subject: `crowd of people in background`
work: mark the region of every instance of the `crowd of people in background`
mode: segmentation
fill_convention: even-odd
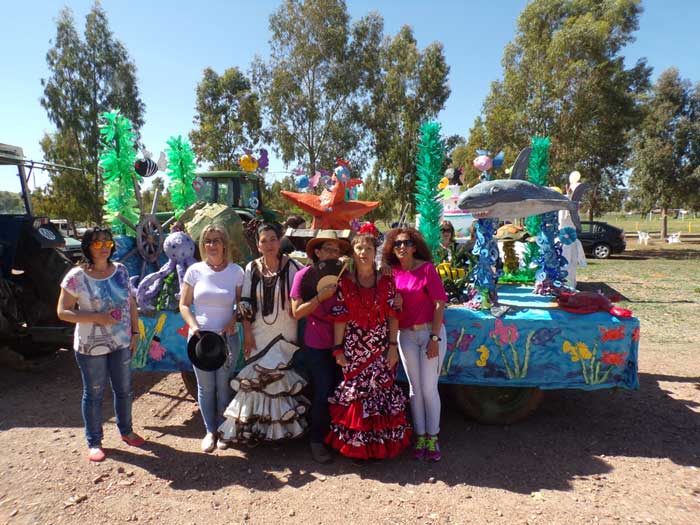
[[[260,224],[255,232],[259,257],[242,268],[237,264],[226,228],[213,224],[205,228],[199,239],[200,261],[190,266],[184,276],[178,309],[188,328],[187,350],[197,379],[197,399],[205,429],[200,449],[206,453],[243,443],[275,442],[309,434],[311,456],[319,463],[331,462],[333,450],[356,460],[392,458],[412,446],[414,458],[439,462],[440,402],[438,378],[447,349],[443,318],[447,297],[424,237],[413,227],[397,227],[385,233],[382,245],[375,226],[364,228],[349,241],[338,236],[335,230],[321,230],[307,242],[283,233],[306,228],[304,217],[289,217],[283,232],[277,225]],[[96,228],[86,231],[81,245],[86,259],[68,273],[62,283],[58,309],[59,318],[77,324],[74,349],[83,380],[82,409],[90,461],[103,461],[101,405],[105,389],[111,383],[118,429],[125,444],[139,447],[146,442],[133,431],[131,413],[132,397],[130,359],[139,339],[138,312],[125,266],[111,260],[115,243],[109,230]],[[454,228],[446,221],[442,226],[442,246],[447,260],[455,255]],[[409,384],[408,399],[396,381],[398,361],[402,362]],[[306,256],[306,264],[288,255],[302,250]],[[236,373],[242,343],[243,367]]]

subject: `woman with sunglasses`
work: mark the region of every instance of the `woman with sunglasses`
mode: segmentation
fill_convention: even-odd
[[[410,391],[409,395],[414,431],[417,437],[414,452],[415,458],[439,462],[441,455],[438,440],[441,404],[438,389],[438,381],[443,360],[446,353],[446,335],[443,319],[447,297],[441,280],[432,262],[432,256],[421,234],[413,228],[396,228],[386,234],[383,255],[383,262],[392,267],[397,291],[401,295],[403,302],[399,323],[399,335],[398,339],[400,354],[409,382]]]
[[[441,234],[440,239],[440,248],[442,260],[452,262],[457,248],[455,240],[455,229],[451,222],[447,220],[443,220],[440,225],[440,230]]]
[[[233,257],[229,236],[225,227],[217,224],[210,224],[201,232],[199,247],[203,260],[190,266],[184,276],[179,306],[180,312],[189,329],[189,337],[199,336],[199,331],[207,331],[221,334],[226,338],[229,355],[223,366],[213,371],[203,370],[193,366],[198,386],[198,402],[207,433],[201,443],[201,450],[206,453],[212,452],[217,445],[217,429],[224,421],[223,413],[233,396],[229,383],[237,361],[240,347],[237,331],[237,323],[234,306],[241,296],[244,274],[242,268],[231,261]],[[218,443],[219,449],[226,449],[228,445],[223,441]]]
[[[330,421],[328,401],[340,379],[340,371],[332,354],[334,342],[333,310],[337,305],[335,284],[325,286],[318,292],[314,286],[310,293],[303,285],[306,274],[314,268],[309,265],[295,275],[290,295],[291,299],[292,314],[297,321],[306,318],[304,333],[304,360],[310,375],[313,391],[310,428],[310,445],[312,456],[318,463],[329,463],[332,459],[324,444],[324,440],[328,432]],[[350,242],[339,238],[334,230],[321,230],[316,237],[307,242],[306,251],[309,258],[314,264],[324,261],[336,260],[350,251]]]
[[[62,321],[76,323],[74,346],[76,360],[80,369],[83,383],[82,411],[88,447],[88,460],[98,462],[104,460],[102,418],[102,402],[108,381],[112,387],[116,422],[122,441],[131,446],[142,446],[145,441],[132,430],[132,407],[131,358],[138,341],[138,313],[130,284],[128,272],[124,266],[110,261],[116,247],[108,229],[93,228],[86,231],[81,242],[84,262],[71,269],[63,279],[56,313]]]

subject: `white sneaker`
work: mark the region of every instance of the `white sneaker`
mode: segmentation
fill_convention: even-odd
[[[219,450],[225,450],[229,449],[230,443],[220,438],[217,441],[216,448]]]
[[[216,446],[216,436],[212,433],[207,433],[203,439],[201,443],[201,447],[203,452],[208,453],[212,452]]]

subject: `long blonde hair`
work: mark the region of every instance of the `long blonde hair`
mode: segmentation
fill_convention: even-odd
[[[222,238],[224,250],[224,259],[228,262],[234,262],[234,250],[231,244],[230,237],[225,227],[218,223],[211,223],[204,228],[199,238],[199,249],[202,260],[206,260],[205,239],[210,232],[215,232],[220,234]]]

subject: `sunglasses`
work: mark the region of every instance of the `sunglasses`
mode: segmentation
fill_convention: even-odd
[[[100,249],[104,247],[107,248],[112,248],[115,244],[113,240],[95,240],[97,241],[92,241],[91,245],[93,248]]]
[[[410,247],[415,246],[415,241],[411,240],[412,239],[408,239],[406,240],[396,240],[394,243],[394,248],[399,248],[403,246]]]

